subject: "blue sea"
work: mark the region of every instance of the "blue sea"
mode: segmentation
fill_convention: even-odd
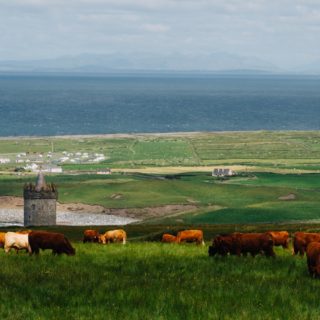
[[[35,135],[39,136],[83,134],[175,132],[208,131],[287,130],[320,130],[320,77],[250,75],[249,76],[215,75],[147,75],[123,75],[104,76],[72,75],[0,75],[0,136],[8,136]]]

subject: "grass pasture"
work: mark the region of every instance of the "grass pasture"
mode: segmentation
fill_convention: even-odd
[[[133,173],[114,174],[105,176],[91,174],[47,176],[45,180],[54,182],[58,186],[59,194],[59,201],[63,203],[83,203],[103,206],[107,208],[146,208],[159,207],[172,204],[177,205],[195,205],[194,212],[154,216],[145,221],[146,223],[165,224],[210,224],[214,223],[227,224],[298,222],[298,221],[313,222],[320,221],[320,174],[295,174],[251,173],[247,176],[240,176],[221,181],[214,178],[208,173],[195,172],[176,175],[164,175]],[[22,176],[0,175],[0,196],[5,195],[22,196],[22,188],[24,183],[32,181],[31,176]],[[281,200],[288,195],[294,195],[292,200]]]
[[[261,257],[208,257],[207,252],[208,248],[191,245],[170,245],[146,242],[130,242],[126,245],[103,245],[74,243],[77,252],[74,257],[52,257],[49,251],[41,252],[39,257],[31,257],[23,253],[6,255],[1,249],[0,256],[2,266],[0,276],[0,317],[4,319],[125,319],[286,319],[318,319],[319,315],[320,281],[312,279],[308,275],[305,258],[293,257],[290,251],[278,250],[276,259]]]
[[[103,153],[107,159],[101,163],[67,163],[63,165],[64,170],[75,171],[95,170],[106,167],[117,168],[127,168],[196,166],[243,165],[254,169],[279,171],[287,170],[320,170],[320,131],[255,131],[253,132],[225,132],[158,134],[142,134],[122,135],[88,136],[2,138],[0,140],[0,156],[14,159],[18,153],[27,152],[30,156],[51,151],[59,155],[64,151],[76,153],[76,152]],[[15,163],[0,165],[0,170],[11,170],[15,167]]]

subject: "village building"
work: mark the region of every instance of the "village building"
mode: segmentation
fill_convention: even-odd
[[[3,164],[10,163],[11,160],[8,158],[0,158],[0,164]]]
[[[58,194],[56,186],[53,183],[47,184],[43,174],[40,170],[37,180],[36,184],[30,183],[25,184],[23,192],[24,196],[24,226],[47,226],[56,225],[56,201],[58,197]]]
[[[61,173],[63,172],[62,167],[58,166],[50,165],[43,165],[41,170],[43,171],[41,172],[56,173]]]
[[[235,176],[236,174],[236,172],[231,169],[227,168],[215,168],[212,172],[212,176],[219,177],[231,176]]]
[[[108,168],[103,170],[97,171],[98,176],[99,175],[109,175],[113,172],[110,171],[112,170]]]

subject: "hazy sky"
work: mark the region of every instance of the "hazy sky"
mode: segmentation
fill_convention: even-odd
[[[191,0],[187,1],[171,0],[0,0],[0,60],[31,59],[53,58],[64,55],[75,55],[81,53],[140,52],[149,52],[166,53],[170,52],[191,53],[226,52],[236,54],[254,56],[284,67],[290,67],[307,64],[320,59],[320,0]]]

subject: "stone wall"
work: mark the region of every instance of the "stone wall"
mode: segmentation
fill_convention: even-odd
[[[56,225],[56,199],[24,199],[24,226],[47,226]]]

